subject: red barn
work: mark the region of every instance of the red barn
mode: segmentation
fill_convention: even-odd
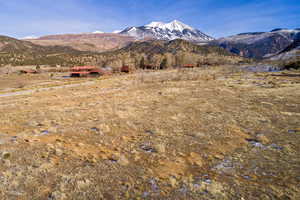
[[[19,71],[21,72],[19,73],[26,74],[35,74],[39,72],[37,70],[29,69],[24,69]]]
[[[70,76],[73,77],[78,77],[95,76],[100,76],[101,74],[101,70],[98,68],[94,66],[76,66],[71,68],[71,72]]]
[[[121,68],[121,72],[128,73],[130,72],[130,70],[129,66],[122,66]]]
[[[187,65],[183,65],[182,68],[194,68],[194,65],[192,64],[185,64]]]

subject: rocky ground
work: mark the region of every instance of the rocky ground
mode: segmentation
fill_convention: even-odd
[[[55,82],[54,86],[62,86],[21,95],[2,95],[19,90],[31,90],[35,87],[52,87],[49,81],[53,80],[42,75],[26,75],[24,87],[10,86],[16,79],[7,75],[0,92],[0,177],[0,199],[47,199],[52,200],[75,199],[234,199],[300,199],[300,158],[299,154],[300,142],[300,71],[262,73],[242,72],[231,66],[206,69],[172,70],[156,72],[139,72],[127,75],[118,75],[107,78],[74,80],[83,83],[87,81],[91,83],[67,87],[75,81],[67,79]]]

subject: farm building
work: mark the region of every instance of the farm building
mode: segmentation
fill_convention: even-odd
[[[129,66],[122,66],[121,68],[121,72],[128,73],[130,72],[130,70]]]
[[[182,68],[192,68],[196,67],[192,64],[185,64],[187,65],[183,65]]]
[[[100,76],[102,71],[98,68],[94,66],[74,66],[76,67],[72,67],[71,70],[70,76],[73,77],[79,77],[96,76]]]
[[[29,69],[25,69],[18,71],[22,74],[35,74],[39,72],[37,70]]]

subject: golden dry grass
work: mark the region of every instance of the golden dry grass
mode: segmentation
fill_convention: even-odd
[[[299,169],[300,77],[273,76],[269,73],[259,74],[241,72],[232,66],[205,69],[173,70],[154,72],[145,71],[103,79],[94,80],[94,84],[37,92],[29,95],[0,98],[0,130],[1,172],[1,186],[0,195],[1,199],[190,199],[295,199],[299,198],[298,179]]]

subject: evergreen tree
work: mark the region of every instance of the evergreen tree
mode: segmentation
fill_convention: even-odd
[[[142,59],[140,61],[140,66],[138,66],[142,69],[145,69],[145,60],[143,56]]]
[[[160,69],[166,69],[167,67],[167,58],[164,58],[161,63],[160,65]]]

